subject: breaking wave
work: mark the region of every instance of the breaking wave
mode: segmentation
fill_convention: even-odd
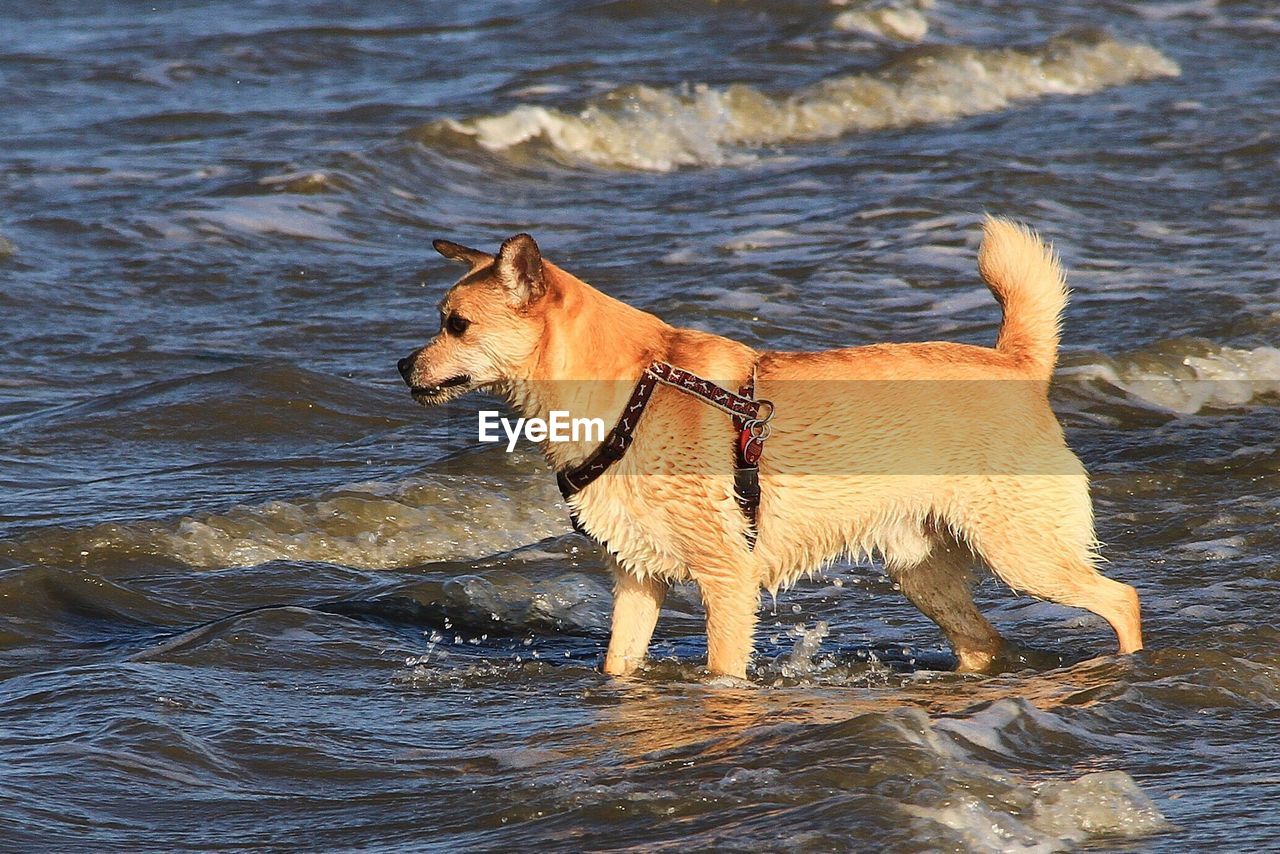
[[[1158,343],[1149,348],[1115,357],[1096,355],[1086,363],[1063,366],[1059,376],[1075,383],[1090,383],[1121,392],[1138,405],[1183,415],[1195,414],[1205,410],[1234,409],[1280,397],[1280,349],[1264,346],[1251,349],[1232,348],[1208,342],[1183,339]]]
[[[493,152],[539,140],[567,160],[611,168],[668,171],[684,166],[716,166],[742,159],[747,148],[834,138],[846,134],[939,123],[1002,110],[1014,104],[1052,95],[1082,95],[1140,80],[1179,75],[1179,66],[1154,48],[1101,35],[1072,34],[1029,49],[948,46],[913,49],[877,71],[829,78],[790,94],[772,95],[744,83],[721,88],[699,83],[676,88],[630,86],[614,90],[575,114],[537,105],[524,105],[497,115],[432,122],[411,132],[422,142],[461,137]]]
[[[206,569],[256,565],[272,561],[312,561],[365,569],[386,569],[418,565],[432,561],[484,557],[569,531],[554,483],[531,456],[496,454],[492,473],[431,473],[394,483],[372,482],[353,484],[320,497],[270,501],[259,505],[234,507],[225,512],[197,514],[169,520],[105,523],[83,528],[49,527],[15,541],[0,542],[0,559],[61,566],[90,566],[100,561],[161,559]]]

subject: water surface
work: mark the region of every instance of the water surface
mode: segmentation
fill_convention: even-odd
[[[0,796],[4,848],[203,849],[226,847],[855,850],[1270,849],[1280,837],[1280,634],[1276,627],[1280,539],[1280,287],[1278,13],[1266,3],[666,3],[91,3],[65,0],[0,8],[0,135]],[[978,598],[1001,631],[1042,653],[1022,673],[959,677],[937,629],[909,607],[876,566],[845,565],[766,604],[750,687],[707,680],[696,591],[677,590],[660,622],[653,665],[634,681],[600,676],[610,596],[599,550],[569,531],[553,482],[538,456],[474,443],[474,397],[428,413],[405,395],[393,363],[434,331],[436,299],[457,272],[429,250],[435,236],[490,248],[515,231],[531,230],[549,258],[612,294],[674,321],[762,346],[805,349],[924,338],[991,343],[998,313],[974,274],[978,226],[984,211],[1031,222],[1060,248],[1074,290],[1052,402],[1092,474],[1108,573],[1142,592],[1149,650],[1121,660],[1107,627],[1090,615],[1013,596],[988,579]]]

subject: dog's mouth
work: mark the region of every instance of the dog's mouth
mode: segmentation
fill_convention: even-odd
[[[435,403],[449,391],[453,389],[463,388],[471,384],[471,376],[463,374],[452,377],[434,385],[416,386],[411,387],[411,393],[415,400],[421,403]]]

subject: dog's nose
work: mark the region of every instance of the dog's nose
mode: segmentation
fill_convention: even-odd
[[[403,379],[407,382],[413,366],[413,359],[411,355],[400,359],[397,363],[398,370]]]

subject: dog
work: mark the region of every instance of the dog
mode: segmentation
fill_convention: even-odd
[[[437,239],[437,252],[470,268],[441,301],[439,334],[398,364],[416,402],[431,407],[480,388],[503,397],[519,414],[534,419],[559,410],[616,424],[649,366],[665,362],[731,390],[753,380],[758,398],[773,404],[770,436],[758,464],[759,505],[753,521],[735,498],[735,427],[728,415],[678,387],[656,387],[624,454],[602,475],[566,499],[579,527],[605,547],[614,581],[611,635],[602,670],[627,676],[643,664],[668,584],[693,581],[706,608],[707,668],[712,674],[746,678],[761,590],[779,591],[842,557],[878,557],[906,598],[941,628],[962,671],[994,671],[1007,643],[974,606],[972,568],[982,563],[1016,592],[1091,611],[1111,624],[1122,654],[1142,649],[1140,606],[1135,588],[1100,575],[1087,472],[1068,446],[1048,399],[1068,289],[1054,251],[1025,226],[987,217],[977,267],[1004,314],[994,348],[946,342],[886,343],[816,352],[760,351],[719,335],[674,326],[617,300],[545,260],[532,236],[520,233],[504,241],[496,255]],[[596,451],[599,439],[543,443],[548,463],[559,473],[579,466]]]

